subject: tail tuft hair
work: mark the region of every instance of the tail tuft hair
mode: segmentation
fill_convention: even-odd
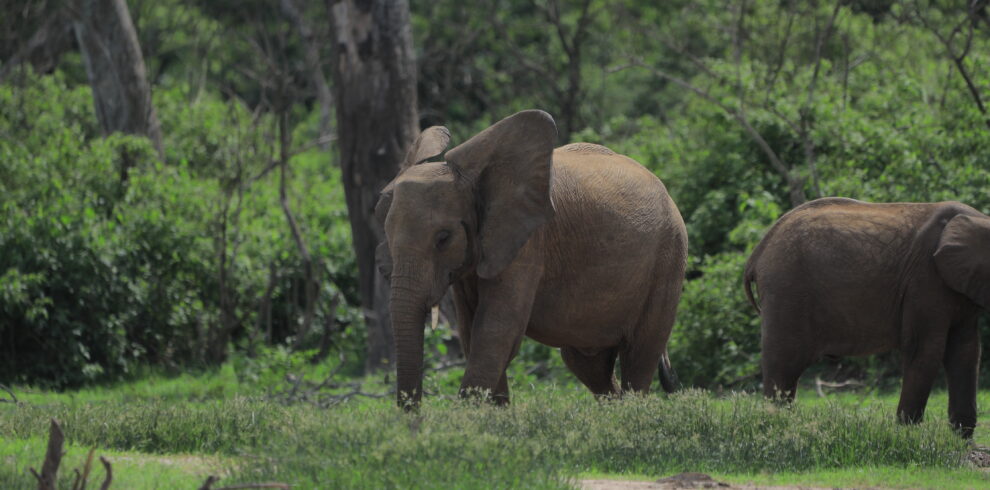
[[[662,387],[666,393],[673,393],[678,387],[678,380],[676,374],[670,364],[669,358],[666,352],[664,352],[661,357],[659,367],[659,372],[660,382]]]

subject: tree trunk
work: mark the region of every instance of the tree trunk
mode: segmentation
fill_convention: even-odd
[[[163,146],[159,123],[152,104],[150,87],[147,78],[145,65],[134,26],[124,0],[75,0],[74,5],[77,16],[74,21],[75,32],[92,90],[96,112],[104,135],[119,132],[146,136],[151,139],[160,157],[163,158]],[[126,166],[122,171],[122,176],[126,179]]]
[[[7,35],[2,37],[3,45],[0,49],[0,58],[4,59],[0,67],[0,84],[9,78],[16,68],[29,63],[37,74],[47,74],[54,70],[63,54],[73,49],[73,29],[67,13],[58,3],[51,8],[41,8],[35,15],[45,18],[30,37],[25,39],[19,35],[19,24],[37,17],[25,19],[18,15],[9,15],[8,21],[0,24]]]
[[[389,289],[377,270],[374,250],[384,235],[373,214],[379,191],[395,176],[406,148],[419,133],[416,96],[416,72],[407,0],[327,0],[335,43],[333,70],[341,169],[359,274],[361,298],[368,330],[366,370],[373,371],[394,364],[394,344],[388,309]]]

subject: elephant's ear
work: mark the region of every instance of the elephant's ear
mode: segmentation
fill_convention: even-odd
[[[381,192],[374,211],[375,216],[380,225],[384,227],[385,220],[392,202],[394,187],[394,181],[388,184]],[[376,249],[375,255],[375,259],[378,269],[385,279],[390,279],[392,268],[392,264],[390,252],[387,241],[387,239],[383,239]]]
[[[374,212],[375,217],[381,226],[384,226],[386,218],[390,209],[394,192],[394,180],[383,188],[379,195],[379,199],[375,207]]]
[[[938,271],[950,288],[966,296],[985,309],[990,309],[990,218],[979,216],[957,215],[947,223],[941,235],[939,245],[934,257]]]
[[[556,126],[551,116],[545,112],[537,110],[527,110],[505,118],[446,153],[446,161],[457,173],[475,186],[480,205],[480,237],[481,257],[476,271],[481,278],[494,278],[508,266],[535,230],[546,222],[554,213],[550,194],[552,153],[557,137]]]
[[[404,160],[400,166],[400,173],[410,167],[427,161],[441,155],[448,145],[450,140],[450,135],[449,131],[446,127],[438,126],[433,126],[421,132],[418,138],[408,149]]]

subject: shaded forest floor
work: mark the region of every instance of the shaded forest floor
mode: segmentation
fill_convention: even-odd
[[[0,403],[0,488],[30,488],[36,485],[27,468],[41,466],[50,417],[60,420],[68,442],[60,476],[66,487],[92,447],[113,464],[115,488],[198,488],[211,474],[221,478],[219,485],[277,480],[301,488],[704,488],[701,481],[654,482],[682,472],[701,472],[734,487],[828,487],[969,488],[990,485],[990,475],[969,461],[973,446],[958,439],[947,427],[945,392],[936,392],[930,400],[927,421],[916,427],[902,427],[893,422],[898,393],[850,392],[819,397],[813,390],[802,391],[795,406],[785,409],[748,394],[717,395],[699,390],[598,402],[574,384],[514,383],[513,404],[505,410],[454,399],[446,381],[427,380],[437,391],[415,415],[396,410],[391,397],[339,396],[350,392],[385,393],[389,386],[380,379],[341,385],[331,391],[336,397],[286,403],[286,383],[299,389],[299,380],[274,385],[238,379],[228,366],[216,372],[170,378],[153,376],[140,381],[62,393],[14,387],[19,403]],[[990,445],[990,391],[981,391],[976,445]],[[94,469],[94,479],[101,479],[103,469]],[[456,380],[459,372],[441,374]]]

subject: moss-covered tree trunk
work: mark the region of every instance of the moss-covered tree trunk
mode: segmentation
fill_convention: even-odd
[[[366,370],[371,371],[393,365],[394,345],[388,306],[388,289],[375,264],[375,248],[383,238],[383,232],[375,220],[373,211],[380,191],[395,175],[405,150],[418,133],[415,64],[407,0],[327,0],[333,28],[334,49],[333,72],[341,168],[359,273],[361,295],[368,331]]]

